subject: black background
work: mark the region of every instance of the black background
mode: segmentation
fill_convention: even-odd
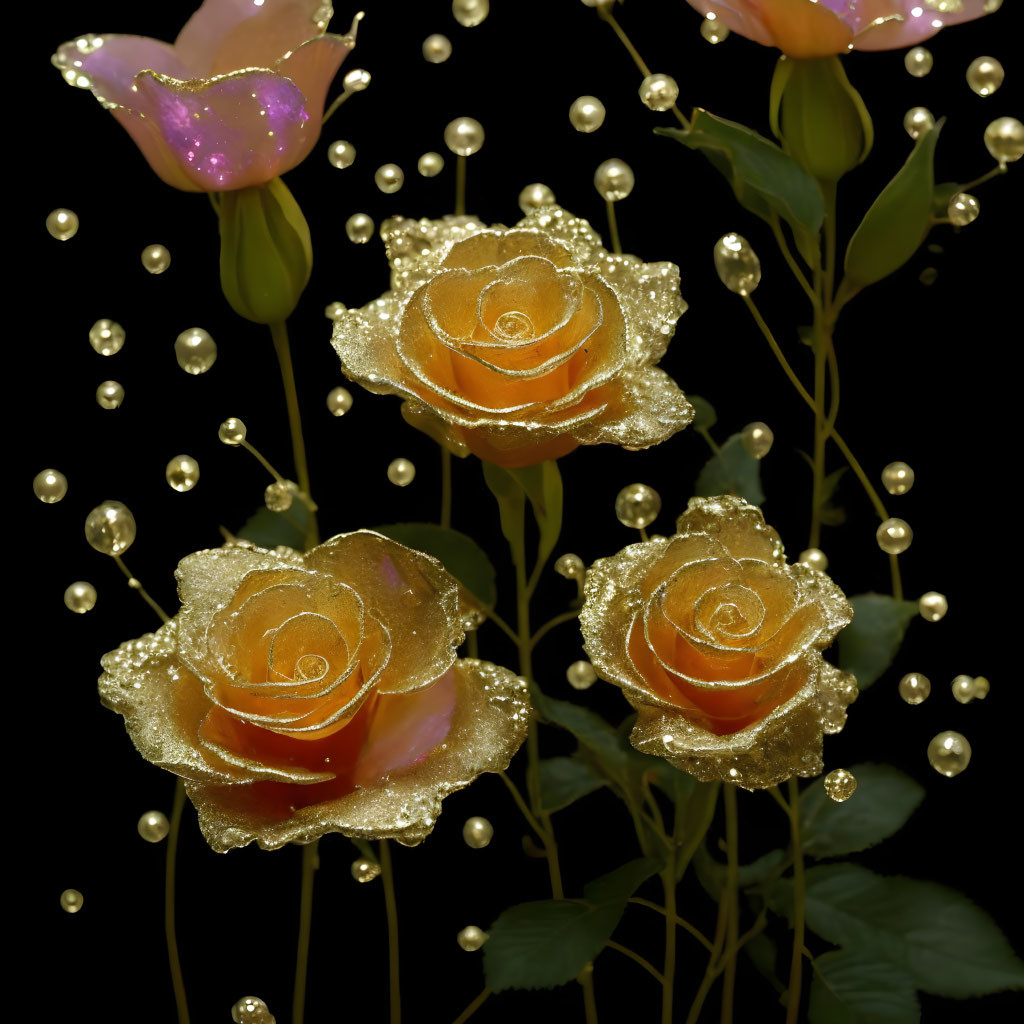
[[[8,101],[6,239],[16,286],[9,298],[8,445],[15,453],[7,592],[17,624],[8,634],[8,934],[17,941],[8,999],[27,1001],[18,1019],[173,1022],[174,1014],[162,936],[162,847],[143,843],[134,828],[141,811],[169,807],[174,779],[137,757],[117,716],[100,707],[94,685],[101,653],[154,627],[153,617],[109,561],[85,545],[80,524],[97,502],[116,497],[133,508],[140,532],[125,561],[164,606],[176,608],[172,568],[189,551],[219,544],[218,523],[236,529],[260,502],[267,476],[244,452],[217,443],[216,426],[228,415],[243,417],[253,443],[287,473],[291,462],[282,393],[267,330],[236,318],[218,291],[216,220],[204,196],[172,191],[152,174],[124,131],[86,94],[69,90],[46,61],[58,43],[85,31],[122,31],[173,39],[191,3],[51,2],[19,39]],[[811,476],[795,449],[810,447],[811,421],[741,304],[717,282],[710,254],[717,237],[733,229],[749,237],[765,264],[758,301],[805,380],[811,357],[794,334],[810,313],[765,230],[699,156],[650,132],[673,118],[646,110],[635,95],[640,76],[611,31],[577,0],[496,0],[483,26],[460,28],[445,1],[368,2],[357,48],[342,69],[369,68],[374,82],[333,117],[313,155],[287,178],[311,225],[317,265],[290,327],[322,533],[438,515],[437,449],[399,419],[397,399],[370,396],[354,385],[352,412],[335,420],[323,400],[341,379],[322,308],[330,301],[365,304],[388,286],[380,240],[358,248],[343,233],[349,214],[440,216],[453,208],[454,157],[434,180],[415,173],[419,153],[443,149],[443,125],[460,114],[480,119],[488,141],[469,162],[468,209],[488,222],[515,222],[518,190],[534,180],[548,183],[565,206],[605,230],[604,207],[591,181],[598,162],[619,155],[636,169],[637,190],[617,208],[625,251],[678,263],[689,308],[662,365],[685,388],[717,406],[719,440],[757,418],[774,427],[776,447],[763,464],[767,514],[794,556],[806,543]],[[854,706],[846,732],[825,742],[829,768],[871,759],[897,764],[927,787],[927,801],[900,835],[857,859],[877,870],[936,880],[963,889],[1019,941],[1019,853],[1012,825],[1020,810],[1019,601],[995,593],[1001,580],[1018,590],[1020,510],[1010,494],[1020,453],[1019,168],[979,189],[982,217],[966,230],[935,229],[942,254],[918,253],[902,271],[855,300],[836,334],[844,384],[840,426],[873,478],[894,458],[917,469],[914,491],[889,503],[915,530],[914,546],[900,559],[909,596],[934,588],[949,595],[950,613],[939,625],[916,620],[892,670]],[[460,951],[454,936],[468,922],[486,927],[509,903],[547,896],[545,865],[522,855],[523,825],[498,778],[487,777],[448,800],[435,832],[419,849],[395,848],[406,1021],[450,1022],[483,986],[480,956]],[[179,936],[194,1022],[226,1022],[237,997],[258,993],[288,1022],[297,918],[299,851],[211,853],[187,811],[179,856]],[[878,141],[868,163],[845,179],[840,195],[841,239],[910,151],[901,117],[917,103],[949,118],[938,151],[938,180],[971,180],[991,166],[981,132],[996,115],[1022,114],[1016,3],[930,40],[936,70],[920,81],[904,72],[901,52],[851,55],[846,68],[873,112]],[[340,835],[321,841],[307,1022],[386,1020],[387,967],[381,884],[356,885],[347,870],[356,850]],[[698,35],[700,16],[681,1],[631,0],[619,15],[651,67],[679,79],[682,105],[701,105],[767,132],[767,90],[776,54],[735,36],[713,48]],[[665,505],[655,530],[668,533],[708,452],[700,437],[688,430],[650,452],[582,448],[561,462],[566,485],[566,543],[588,562],[635,539],[612,514],[616,491],[637,479],[656,487]],[[637,853],[626,814],[602,791],[555,817],[569,893]],[[872,510],[850,473],[839,488],[849,521],[823,536],[833,576],[848,594],[888,588],[887,562],[875,547]],[[658,986],[629,960],[604,952],[594,974],[602,1021],[657,1020]],[[473,459],[455,465],[455,524],[494,553],[509,616],[509,572],[494,510]],[[575,629],[563,626],[537,652],[538,679],[550,694],[583,700],[617,722],[629,711],[619,692],[602,682],[581,696],[568,689],[563,669],[582,654]],[[494,996],[475,1020],[583,1020],[578,985],[551,992]],[[785,842],[785,823],[768,797],[740,793],[742,859]],[[929,738],[947,727],[965,732],[975,751],[969,770],[951,781],[932,772],[924,755]],[[925,1022],[1011,1020],[1016,997],[1000,995],[964,1005],[923,997]],[[173,338],[195,324],[214,334],[220,357],[208,375],[187,378],[174,363]],[[737,1021],[781,1019],[773,992],[742,962]],[[619,938],[660,963],[661,919],[643,908],[628,909]],[[988,100],[969,91],[963,71],[982,52],[1004,60],[1007,84]],[[574,132],[566,116],[572,99],[596,93],[608,107],[607,123],[591,136]],[[704,952],[682,935],[677,984],[681,1020],[704,967]],[[120,320],[128,334],[122,353],[105,360],[88,346],[87,329],[100,316]],[[29,493],[30,476],[50,464],[66,472],[71,488],[63,503],[43,507]],[[191,494],[173,493],[162,479],[167,459],[182,452],[198,458],[203,476]],[[993,691],[985,703],[955,704],[948,681],[959,672],[988,675]],[[67,205],[82,217],[78,236],[60,245],[42,227],[48,210]],[[911,709],[895,693],[899,675],[914,669],[932,677],[931,700]],[[100,593],[94,612],[75,617],[61,603],[65,586],[88,578]],[[537,603],[537,621],[564,608],[573,586],[549,571]],[[463,845],[460,825],[472,813],[492,819],[496,838],[481,852]],[[711,929],[712,904],[691,879],[680,890],[682,913]],[[374,188],[373,169],[393,160],[406,170],[405,188],[387,197]],[[427,65],[419,47],[430,32],[447,33],[455,48],[447,64]],[[138,254],[153,241],[169,246],[174,263],[161,277],[144,272]],[[385,467],[398,455],[413,459],[419,474],[406,490],[388,484]],[[481,631],[481,655],[512,665],[514,652],[494,627]],[[127,388],[121,410],[100,410],[92,392],[110,376]],[[326,145],[340,137],[357,146],[356,164],[339,172],[326,161]],[[82,890],[86,907],[72,917],[57,906],[64,887]],[[544,733],[545,751],[567,752],[565,737]],[[939,270],[932,288],[917,281],[924,266]],[[343,32],[353,11],[339,6],[335,28]]]

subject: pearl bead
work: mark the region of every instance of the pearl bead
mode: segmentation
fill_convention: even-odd
[[[960,674],[953,678],[951,686],[952,695],[959,703],[964,704],[970,703],[974,698],[974,678],[965,674]]]
[[[157,810],[151,810],[142,814],[137,823],[137,830],[140,836],[149,843],[157,843],[163,840],[168,834],[170,826],[165,814]]]
[[[891,518],[880,524],[876,532],[876,539],[880,549],[889,554],[899,554],[905,551],[910,547],[913,537],[913,532],[910,526],[904,520],[897,518]]]
[[[101,407],[108,410],[117,409],[122,404],[125,393],[123,386],[118,382],[113,380],[109,380],[101,383],[97,388],[95,394],[96,401]]]
[[[174,344],[175,356],[180,368],[191,375],[198,375],[206,372],[215,364],[218,353],[217,346],[211,335],[202,328],[190,328],[178,335]]]
[[[361,858],[354,861],[351,866],[351,872],[352,876],[357,882],[364,883],[370,882],[379,876],[381,871],[380,866],[377,862],[365,858]]]
[[[607,201],[616,202],[626,198],[633,190],[635,183],[635,176],[630,166],[620,159],[612,158],[601,163],[595,172],[594,181],[595,187],[601,197]]]
[[[954,195],[949,201],[947,209],[947,215],[952,224],[957,227],[966,226],[976,220],[980,212],[980,205],[977,199],[972,195],[960,192]]]
[[[567,579],[579,579],[585,574],[585,565],[582,559],[578,555],[571,553],[566,553],[559,557],[555,563],[554,568],[557,573]]]
[[[486,619],[484,613],[477,609],[470,609],[463,618],[460,624],[463,630],[468,633],[477,630],[483,623]]]
[[[424,59],[433,64],[444,63],[452,54],[452,45],[449,39],[442,34],[436,33],[427,37],[422,44],[422,51]]]
[[[724,285],[731,291],[742,296],[750,295],[759,285],[761,278],[761,267],[759,259],[747,240],[736,233],[729,233],[720,238],[714,247],[714,261],[717,274]]]
[[[591,95],[582,95],[573,101],[569,110],[569,119],[572,126],[578,131],[584,133],[590,133],[602,126],[606,116],[606,108],[599,98]]]
[[[324,314],[327,319],[334,321],[340,320],[348,310],[344,303],[336,301],[327,305],[324,310]]]
[[[364,213],[357,213],[349,217],[345,226],[346,233],[350,241],[357,244],[364,244],[374,236],[375,226],[373,219]]]
[[[857,786],[857,780],[851,772],[845,769],[837,769],[828,773],[825,777],[823,783],[825,791],[829,798],[838,803],[844,802],[852,796]]]
[[[60,900],[61,907],[66,913],[74,914],[81,910],[84,902],[82,893],[74,889],[66,889],[61,893]]]
[[[974,695],[975,699],[984,700],[990,691],[990,681],[985,677],[979,676],[974,678]]]
[[[183,493],[192,490],[199,480],[200,473],[199,464],[195,459],[187,455],[178,455],[171,459],[166,466],[165,475],[168,484],[174,490]]]
[[[388,480],[397,486],[404,487],[411,483],[414,479],[416,470],[414,465],[409,459],[399,458],[392,461],[389,465],[387,471]]]
[[[404,182],[404,173],[398,165],[390,163],[379,167],[375,173],[374,178],[375,183],[379,190],[386,194],[392,194],[401,189]]]
[[[342,169],[349,167],[354,161],[356,157],[356,150],[352,143],[345,140],[337,140],[329,145],[327,152],[328,160],[335,168]]]
[[[620,522],[629,527],[636,529],[644,528],[656,519],[661,509],[661,497],[653,488],[641,483],[635,483],[622,489],[617,496],[615,502],[615,513]]]
[[[235,417],[231,417],[222,422],[218,430],[218,437],[221,442],[228,445],[239,445],[245,440],[247,429],[243,421]]]
[[[468,846],[475,849],[481,849],[489,845],[493,837],[494,831],[492,824],[485,818],[477,816],[467,819],[462,830],[463,839]]]
[[[327,397],[327,408],[334,416],[338,417],[342,416],[350,410],[353,403],[353,399],[351,394],[346,388],[339,386],[331,390]]]
[[[144,268],[151,274],[157,275],[162,273],[168,269],[171,263],[171,254],[165,246],[157,244],[146,246],[141,255],[141,261]]]
[[[935,125],[934,117],[926,107],[918,106],[907,111],[904,118],[903,125],[906,132],[915,140],[925,133],[934,129]]]
[[[928,761],[936,771],[947,777],[954,777],[959,774],[968,766],[971,756],[971,746],[962,734],[950,730],[938,734],[930,742],[927,749]]]
[[[555,204],[556,200],[555,194],[548,186],[541,183],[535,183],[525,187],[520,193],[518,199],[519,206],[523,213],[527,214],[543,206]]]
[[[276,1019],[271,1013],[267,1005],[263,1000],[253,996],[246,996],[239,1000],[233,1005],[231,1012],[233,1024],[276,1024]]]
[[[89,332],[89,341],[95,351],[104,356],[110,356],[120,351],[125,341],[125,331],[121,325],[109,319],[100,319],[92,327]]]
[[[451,121],[446,127],[444,133],[444,140],[447,147],[453,152],[460,156],[467,156],[476,153],[483,145],[485,136],[483,127],[478,121],[469,117],[460,117]]]
[[[997,59],[990,57],[979,57],[972,61],[967,70],[966,75],[967,81],[971,89],[979,96],[986,97],[997,91],[1003,82],[1005,75],[1003,67]]]
[[[823,572],[827,569],[828,563],[827,557],[821,549],[817,548],[808,548],[801,552],[798,559],[799,563]]]
[[[458,933],[457,940],[458,944],[463,950],[471,952],[479,950],[487,940],[488,936],[486,932],[474,925],[469,925],[464,928]]]
[[[1024,153],[1024,125],[1018,119],[1011,117],[1000,117],[989,124],[984,133],[985,145],[992,156],[1002,165],[1020,160]]]
[[[136,539],[136,523],[131,512],[123,503],[116,501],[105,501],[92,510],[86,518],[84,529],[86,540],[97,551],[112,556],[123,554]]]
[[[675,103],[679,94],[679,88],[675,79],[665,74],[653,74],[644,78],[640,86],[639,93],[641,100],[645,106],[652,110],[660,112],[669,110]]]
[[[700,26],[700,31],[703,38],[711,44],[717,44],[725,40],[730,34],[730,29],[719,19],[713,13],[709,13]]]
[[[444,159],[438,152],[430,151],[421,155],[417,162],[417,169],[419,174],[424,177],[429,178],[436,176],[441,172],[444,166]]]
[[[453,0],[452,11],[457,22],[464,27],[474,27],[482,23],[487,17],[489,13],[489,0]]]
[[[928,621],[935,622],[940,621],[946,614],[948,610],[947,598],[942,593],[932,591],[924,594],[920,597],[918,602],[920,615]]]
[[[351,93],[364,91],[371,82],[371,74],[364,69],[358,68],[350,71],[343,77],[343,90]]]
[[[95,605],[97,598],[97,594],[93,585],[85,581],[77,581],[68,586],[64,593],[64,604],[70,610],[78,614],[83,614],[91,610]]]
[[[922,78],[929,74],[933,67],[933,57],[930,51],[921,46],[916,46],[907,52],[904,59],[905,68],[909,74],[916,78]]]
[[[755,421],[745,426],[741,434],[741,442],[747,453],[757,459],[763,459],[770,451],[774,441],[774,433],[768,425],[760,421]]]
[[[264,499],[267,509],[273,512],[283,512],[288,510],[292,505],[297,492],[297,486],[292,481],[275,481],[266,487],[264,494]]]
[[[76,234],[79,228],[79,219],[76,213],[67,208],[58,208],[51,211],[46,218],[46,228],[49,234],[56,239],[62,241],[68,240]]]
[[[50,468],[42,470],[33,478],[33,491],[36,497],[44,503],[50,504],[58,502],[63,499],[67,492],[68,484],[65,475],[58,470]]]
[[[896,461],[885,466],[881,475],[883,485],[888,493],[896,496],[905,494],[910,491],[915,481],[915,474],[912,468],[904,462]]]
[[[931,684],[929,678],[917,672],[904,675],[898,685],[898,691],[901,698],[909,705],[919,705],[927,699],[931,691]]]
[[[566,672],[566,679],[575,690],[586,690],[596,682],[598,677],[592,664],[586,660],[578,660],[570,665]]]

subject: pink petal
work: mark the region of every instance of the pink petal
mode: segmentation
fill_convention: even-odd
[[[864,9],[864,23],[868,26],[873,18],[895,13],[903,17],[903,21],[891,21],[876,27],[868,28],[854,40],[854,48],[865,51],[896,49],[915,45],[933,36],[943,28],[979,18],[988,13],[984,9],[986,0],[962,0],[963,10],[956,13],[940,13],[930,9],[920,0],[861,0],[860,7]]]
[[[691,6],[707,17],[711,13],[732,31],[762,45],[773,46],[773,39],[758,17],[756,10],[749,6],[745,0],[688,0]]]

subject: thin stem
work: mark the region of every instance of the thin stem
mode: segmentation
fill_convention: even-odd
[[[273,466],[246,438],[240,442],[240,446],[252,454],[277,482],[284,482],[285,479]]]
[[[321,123],[321,127],[325,124],[348,98],[354,94],[352,90],[347,89],[335,98],[325,112]]]
[[[452,456],[450,450],[442,446],[441,451],[441,500],[440,523],[442,528],[451,528],[452,506]]]
[[[379,860],[384,890],[388,930],[389,962],[390,1024],[400,1024],[401,1013],[399,970],[398,922],[391,857],[388,840],[384,839],[379,842]]]
[[[645,527],[640,527],[639,531],[641,539],[646,544],[649,540],[649,536],[647,532]]]
[[[986,182],[999,175],[1006,173],[1008,169],[1007,164],[997,164],[994,168],[977,178],[959,187],[959,191],[965,192]]]
[[[588,963],[584,968],[578,979],[583,991],[586,1024],[598,1024],[598,1019],[596,1002],[593,983],[593,963]]]
[[[809,549],[820,547],[821,517],[823,498],[826,436],[824,399],[826,362],[825,345],[821,339],[816,339],[814,347],[814,386],[813,396],[815,419],[813,454],[813,477],[811,519],[808,544]]]
[[[702,436],[709,446],[713,454],[718,454],[721,449],[717,442],[713,438],[707,428],[703,427],[697,427],[697,432]]]
[[[663,984],[663,976],[649,961],[631,949],[612,940],[608,940],[605,944],[607,948],[612,949],[623,954],[631,959],[642,967],[657,980],[659,984]]]
[[[766,791],[775,801],[781,808],[788,818],[790,814],[790,809],[788,803],[782,795],[777,786],[767,789]]]
[[[489,988],[484,988],[481,992],[465,1009],[453,1022],[453,1024],[465,1024],[473,1015],[486,1001],[492,993]]]
[[[477,631],[473,630],[467,634],[468,657],[473,658],[478,658],[479,654],[479,647]]]
[[[723,800],[725,812],[727,854],[726,896],[728,903],[727,942],[727,952],[724,958],[724,975],[721,1015],[721,1024],[732,1024],[736,969],[736,951],[738,947],[738,820],[736,786],[727,783],[723,788]]]
[[[488,620],[492,622],[501,629],[512,642],[518,645],[519,639],[518,635],[506,621],[491,608],[485,608],[484,612]]]
[[[719,902],[715,936],[713,946],[703,978],[692,1004],[685,1024],[697,1024],[704,1003],[716,978],[720,974],[719,961],[724,945],[728,920],[728,902],[724,891]]]
[[[809,299],[813,307],[817,310],[820,306],[819,297],[811,286],[792,253],[787,242],[778,217],[774,213],[770,222],[778,247],[793,275]]]
[[[535,833],[542,843],[546,843],[547,835],[543,828],[534,816],[516,785],[506,773],[502,771],[497,773],[506,785],[514,800],[530,827]]]
[[[556,616],[549,620],[534,633],[531,639],[531,648],[536,647],[537,643],[551,630],[561,624],[578,619],[580,613],[580,609],[571,609]]]
[[[671,857],[662,875],[665,903],[665,945],[664,954],[662,1007],[661,1024],[672,1024],[673,1017],[674,980],[676,956],[676,887],[675,866]]]
[[[801,1000],[802,956],[804,945],[805,905],[805,892],[804,869],[800,832],[799,807],[799,788],[796,778],[790,778],[788,785],[792,850],[793,854],[793,895],[794,907],[793,930],[793,943],[790,972],[786,1024],[797,1024]]]
[[[186,797],[183,779],[177,778],[169,830],[165,865],[164,922],[165,937],[179,1024],[189,1024],[190,1020],[176,936],[175,900],[176,860],[181,823]]]
[[[698,929],[688,921],[677,914],[674,917],[674,922],[677,926],[681,927],[704,946],[709,952],[714,948],[712,942]],[[638,897],[630,897],[627,902],[647,907],[665,916],[669,915],[667,909],[649,900]]]
[[[458,155],[456,163],[456,187],[455,214],[462,217],[465,213],[466,185],[466,165],[467,157],[462,155]]]
[[[292,1010],[292,1024],[302,1024],[304,1016],[310,941],[314,879],[314,875],[319,865],[317,840],[302,847],[302,868],[300,898],[300,916]]]
[[[606,206],[609,229],[609,234],[612,245],[612,249],[615,254],[622,254],[622,250],[617,221],[617,216],[615,210],[615,203],[609,199],[606,202]]]
[[[143,599],[155,612],[164,624],[168,624],[170,619],[159,604],[151,597],[137,578],[133,576],[119,555],[112,555],[113,559],[127,579],[129,587],[137,591]]]

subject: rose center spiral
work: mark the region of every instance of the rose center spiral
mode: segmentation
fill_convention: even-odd
[[[494,325],[493,332],[497,337],[507,341],[519,342],[531,339],[535,336],[534,324],[529,316],[521,311],[513,310],[501,314],[497,319]]]
[[[304,654],[296,661],[294,669],[294,677],[296,681],[307,681],[320,679],[325,676],[329,668],[328,660],[321,655],[311,654]]]
[[[764,605],[756,593],[746,587],[734,583],[707,591],[697,602],[696,613],[697,621],[707,634],[723,640],[743,638],[751,635],[762,625],[766,612]]]

